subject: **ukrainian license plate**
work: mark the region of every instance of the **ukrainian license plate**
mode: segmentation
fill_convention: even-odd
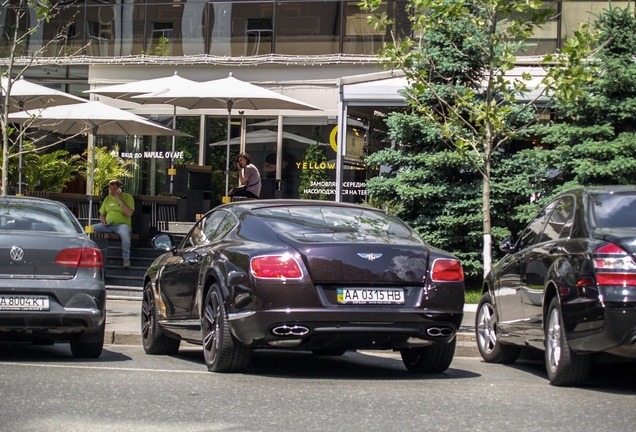
[[[379,289],[357,288],[339,288],[337,291],[337,300],[339,304],[404,304],[405,300],[404,291],[401,289]]]
[[[50,309],[50,305],[48,296],[22,295],[8,295],[4,294],[0,296],[0,310],[26,310],[45,311]]]

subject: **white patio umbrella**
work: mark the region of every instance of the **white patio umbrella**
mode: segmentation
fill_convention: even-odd
[[[8,77],[0,77],[0,94],[4,95],[9,91],[9,112],[28,111],[45,108],[51,106],[65,105],[85,102],[85,100],[76,96],[28,81],[23,76],[11,82]],[[20,131],[19,138],[19,149],[18,194],[22,194],[22,146],[23,142],[22,135],[22,131]]]
[[[161,91],[133,97],[132,100],[138,100],[153,101],[153,103],[166,103],[190,109],[219,109],[226,108],[228,112],[227,124],[226,173],[225,195],[229,190],[229,174],[232,109],[247,110],[271,109],[276,110],[318,110],[321,109],[281,94],[247,82],[235,79],[231,72],[227,78],[208,81],[200,83],[179,91],[175,90]]]
[[[95,89],[84,91],[86,93],[103,95],[115,99],[119,99],[143,104],[149,102],[142,99],[133,99],[133,97],[153,92],[184,89],[198,83],[182,77],[175,71],[171,76],[125,83],[101,87]],[[173,107],[173,127],[176,127],[176,104]],[[173,135],[172,142],[172,154],[175,154],[176,140],[176,136]],[[170,178],[170,193],[173,193],[173,176],[171,173]],[[174,169],[174,158],[171,158],[171,169]]]
[[[184,133],[161,125],[134,114],[105,104],[97,101],[92,101],[85,103],[47,108],[34,113],[18,112],[9,115],[10,121],[58,133],[64,135],[73,135],[89,133],[94,136],[101,135],[117,135],[121,136],[146,135],[189,136]],[[92,203],[93,175],[95,159],[95,146],[92,145],[92,154],[91,169],[88,174],[89,180],[88,188],[90,192],[88,222],[89,226],[92,221]]]
[[[86,101],[79,97],[41,85],[28,81],[22,76],[12,82],[9,97],[9,112],[28,111],[54,106],[80,103]],[[9,78],[5,77],[0,77],[1,94],[5,95],[9,85]]]

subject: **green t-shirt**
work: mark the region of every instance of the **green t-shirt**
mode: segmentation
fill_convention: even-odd
[[[109,195],[103,200],[101,207],[100,205],[99,213],[105,215],[106,222],[113,225],[126,224],[131,226],[131,217],[125,215],[122,210],[116,197]],[[134,198],[129,193],[122,193],[121,196],[122,201],[132,210],[134,210]]]

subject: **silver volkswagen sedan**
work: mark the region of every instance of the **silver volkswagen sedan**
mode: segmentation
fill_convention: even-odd
[[[0,340],[23,341],[45,344],[60,342],[69,342],[73,356],[81,358],[95,358],[101,355],[104,341],[106,293],[105,289],[102,252],[95,243],[84,234],[82,226],[65,205],[48,199],[23,197],[0,197]]]

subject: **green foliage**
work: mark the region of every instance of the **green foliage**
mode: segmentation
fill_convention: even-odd
[[[508,234],[503,225],[492,224],[493,217],[501,217],[497,222],[509,222],[511,212],[502,198],[491,194],[491,182],[511,167],[506,167],[498,174],[499,152],[522,138],[528,127],[539,120],[534,101],[523,102],[530,91],[531,76],[526,73],[520,78],[510,78],[510,72],[515,66],[516,56],[528,49],[527,41],[555,12],[539,0],[407,0],[405,9],[415,35],[385,45],[379,56],[385,67],[403,70],[410,85],[404,96],[414,110],[410,113],[392,115],[389,119],[390,136],[400,144],[397,148],[378,152],[368,158],[368,163],[382,165],[381,176],[368,182],[371,197],[385,199],[392,197],[402,204],[400,216],[412,224],[428,241],[459,256],[469,276],[478,278],[481,259],[484,272],[491,268],[491,239]],[[589,34],[580,32],[576,41],[566,43],[567,50],[551,63],[566,67],[550,75],[542,82],[546,95],[557,94],[552,87],[557,83],[568,86],[568,95],[560,100],[571,100],[589,77],[582,65],[589,50]],[[492,191],[505,193],[516,204],[527,203],[530,196],[527,179],[502,187],[500,191],[493,184]],[[382,0],[363,0],[359,5],[375,14],[370,20],[378,26],[390,28],[393,23],[388,15],[377,12]],[[528,169],[527,176],[542,177]]]
[[[312,185],[316,183],[331,182],[331,179],[328,173],[325,169],[315,169],[315,167],[319,167],[321,163],[326,162],[327,158],[323,147],[317,142],[308,146],[305,156],[303,160],[307,162],[307,168],[302,169],[301,174],[301,180],[299,188],[299,197],[305,199],[312,199],[329,200],[333,198],[329,195],[323,194],[305,193],[304,190],[323,189],[323,187]]]
[[[117,147],[110,153],[106,147],[95,147],[95,159],[94,170],[92,163],[92,152],[88,148],[84,153],[85,158],[79,161],[80,172],[83,177],[88,180],[88,173],[92,168],[93,180],[93,186],[92,195],[100,195],[103,188],[107,186],[109,181],[113,179],[120,179],[132,177],[131,171],[127,167],[136,163],[131,159],[123,159],[119,157],[119,150]]]
[[[556,191],[558,184],[579,185],[636,184],[636,122],[636,63],[632,60],[636,49],[636,19],[632,8],[615,8],[610,6],[600,15],[596,25],[600,44],[595,56],[586,67],[591,78],[581,87],[582,95],[574,101],[560,100],[557,109],[558,118],[549,124],[538,127],[534,130],[541,138],[543,144],[551,147],[550,156],[541,161],[543,170],[558,173],[559,183],[551,185],[547,192]]]
[[[27,152],[23,155],[22,162],[22,181],[26,183],[28,191],[61,192],[66,184],[75,178],[77,171],[77,163],[79,156],[70,156],[66,150],[56,150],[43,153],[36,153],[30,144],[24,144],[23,151]]]
[[[177,116],[176,129],[188,134],[191,136],[180,137],[176,137],[176,151],[178,152],[182,151],[184,154],[183,158],[175,159],[175,164],[194,164],[198,163],[198,139],[199,133],[200,121],[199,117],[183,116],[178,118]]]
[[[162,36],[153,40],[156,44],[148,51],[142,53],[151,56],[166,57],[170,55],[170,39]]]

